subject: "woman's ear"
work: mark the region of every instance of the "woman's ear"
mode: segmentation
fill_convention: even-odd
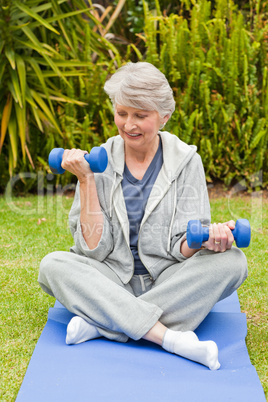
[[[162,118],[162,123],[161,125],[163,128],[168,121],[170,117],[170,115],[167,115]]]
[[[170,117],[170,115],[166,115],[164,118],[164,123],[165,125],[168,121]]]

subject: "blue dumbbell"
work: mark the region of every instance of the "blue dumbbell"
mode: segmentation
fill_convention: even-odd
[[[209,227],[202,227],[200,220],[189,220],[187,228],[187,242],[189,247],[195,249],[201,248],[203,242],[207,241],[209,238]],[[250,243],[251,237],[251,230],[249,222],[247,219],[238,219],[235,227],[232,231],[237,247],[242,248],[248,247]]]
[[[92,172],[97,173],[102,173],[106,169],[108,162],[108,157],[105,148],[101,147],[93,147],[90,153],[84,155],[85,159],[89,164]],[[48,160],[51,171],[55,174],[62,174],[66,171],[61,166],[64,149],[62,148],[55,148],[50,152]]]

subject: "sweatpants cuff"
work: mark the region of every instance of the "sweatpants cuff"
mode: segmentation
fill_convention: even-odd
[[[146,321],[139,330],[139,331],[133,334],[129,335],[131,339],[135,340],[139,340],[140,339],[157,323],[163,312],[163,310],[158,307],[157,307],[155,311],[152,315],[149,320],[146,320]]]

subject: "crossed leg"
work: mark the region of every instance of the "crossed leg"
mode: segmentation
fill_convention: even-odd
[[[125,289],[118,277],[108,278],[100,272],[103,268],[99,263],[90,261],[80,256],[75,256],[76,263],[75,275],[69,276],[67,281],[70,285],[59,285],[59,280],[55,279],[55,272],[66,271],[67,259],[58,253],[56,262],[54,253],[53,264],[57,269],[51,271],[51,262],[43,262],[40,272],[40,284],[44,290],[53,295],[73,313],[80,315],[70,322],[67,332],[67,343],[77,343],[103,335],[111,339],[126,341],[128,337],[135,339],[143,338],[159,344],[168,351],[198,362],[207,366],[211,369],[219,368],[217,345],[212,341],[200,342],[193,331],[205,317],[216,302],[232,293],[242,282],[246,276],[246,261],[239,249],[221,254],[209,253],[201,253],[183,263],[174,265],[168,269],[156,280],[152,289],[139,297],[135,297],[129,288]],[[76,289],[71,291],[70,286],[72,276],[76,278]],[[85,301],[88,307],[91,303],[91,308],[86,308]],[[77,259],[81,267],[77,270],[78,263]],[[75,298],[76,304],[70,301]],[[99,314],[93,314],[96,309]],[[77,279],[78,270],[80,279]],[[70,255],[68,259],[70,266]],[[82,278],[85,285],[81,283]],[[95,308],[97,302],[98,308]]]

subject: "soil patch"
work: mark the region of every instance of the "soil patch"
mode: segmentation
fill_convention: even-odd
[[[208,187],[209,198],[211,199],[215,199],[223,197],[253,197],[251,196],[261,197],[267,201],[268,201],[268,189],[266,189],[258,191],[251,191],[253,192],[246,191],[242,189],[241,190],[237,187],[227,188],[224,184],[220,183],[213,184],[209,183],[207,187]]]

